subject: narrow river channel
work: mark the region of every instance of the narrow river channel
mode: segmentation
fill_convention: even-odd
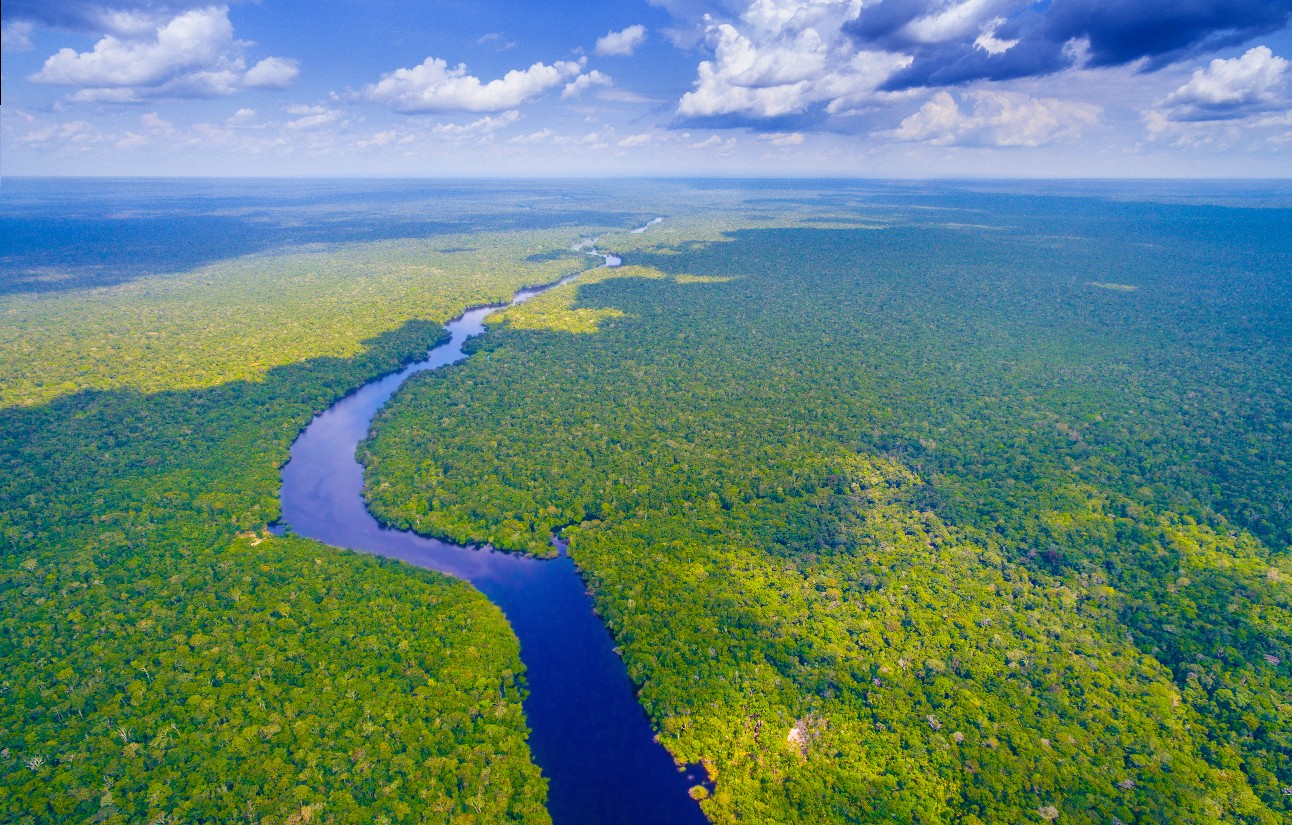
[[[368,512],[362,494],[363,472],[355,457],[357,445],[368,433],[372,418],[409,376],[464,360],[464,341],[483,332],[486,318],[499,307],[479,307],[446,325],[452,339],[430,350],[425,359],[364,386],[315,418],[294,444],[282,475],[282,520],[293,532],[332,545],[394,558],[469,581],[502,609],[519,638],[530,691],[523,708],[532,731],[530,742],[535,761],[549,781],[549,809],[556,825],[682,825],[706,823],[698,805],[686,793],[691,786],[708,783],[699,765],[680,772],[665,749],[658,744],[608,632],[596,614],[578,570],[568,556],[545,560],[455,544],[384,527]],[[510,302],[514,306],[556,285],[520,290]],[[597,254],[590,238],[575,248]],[[606,266],[620,265],[617,257],[603,254]]]

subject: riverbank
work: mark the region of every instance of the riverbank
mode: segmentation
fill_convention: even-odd
[[[707,821],[688,791],[708,781],[699,767],[680,770],[656,738],[607,629],[595,612],[582,576],[568,555],[546,560],[471,546],[460,545],[383,526],[368,512],[363,496],[363,469],[354,456],[358,445],[368,435],[374,415],[408,379],[466,359],[465,342],[485,332],[485,321],[498,306],[475,307],[445,326],[449,339],[429,351],[426,358],[365,386],[315,418],[293,445],[289,463],[283,468],[282,521],[295,533],[333,545],[401,560],[469,581],[501,608],[518,636],[530,691],[523,708],[532,731],[530,743],[534,759],[549,782],[548,806],[556,825],[703,823]],[[579,277],[575,274],[553,284],[519,291],[508,307]],[[618,257],[597,252],[585,242],[581,249],[603,257],[605,266],[618,266]]]

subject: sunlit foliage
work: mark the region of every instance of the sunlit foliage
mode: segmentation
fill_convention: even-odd
[[[465,583],[298,539],[269,538],[262,530],[278,516],[279,471],[292,441],[311,416],[365,381],[413,359],[443,335],[438,322],[465,308],[588,265],[587,257],[563,253],[538,266],[516,258],[538,242],[532,234],[470,256],[470,266],[430,268],[419,261],[424,244],[353,248],[240,260],[189,275],[140,280],[105,290],[10,298],[2,329],[15,357],[4,360],[6,398],[46,402],[0,409],[0,818],[7,822],[547,822],[545,782],[530,759],[521,704],[525,689],[517,642],[500,611]]]
[[[143,279],[112,287],[64,293],[0,296],[0,405],[41,403],[79,389],[134,388],[145,392],[208,387],[234,380],[260,380],[270,368],[320,356],[349,357],[361,351],[361,339],[393,330],[411,318],[444,322],[467,306],[505,301],[522,285],[552,282],[587,265],[584,257],[565,250],[571,230],[456,235],[255,255],[214,264],[194,272]],[[558,253],[535,262],[529,258],[544,249]]]
[[[888,229],[748,231],[724,242],[652,251],[642,238],[626,260],[655,270],[579,287],[577,301],[540,298],[477,343],[485,358],[411,382],[383,415],[365,449],[372,506],[389,522],[539,553],[551,529],[565,530],[663,739],[679,758],[706,761],[718,784],[705,809],[719,822],[1282,822],[1292,813],[1292,569],[1286,553],[1292,530],[1292,355],[1289,351],[1292,255],[1287,212],[967,196],[937,204],[972,220],[911,220]],[[580,310],[600,314],[598,328],[573,330],[563,319]]]

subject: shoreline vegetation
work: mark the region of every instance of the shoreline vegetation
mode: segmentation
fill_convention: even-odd
[[[7,325],[5,333],[34,351],[7,366],[31,382],[42,359],[66,368],[62,348],[97,340],[99,325],[117,323],[116,340],[137,348],[135,358],[116,361],[91,352],[79,378],[87,388],[5,381],[5,398],[19,403],[0,410],[1,495],[0,648],[6,699],[0,721],[0,809],[11,822],[205,820],[370,822],[428,815],[544,823],[545,782],[529,756],[521,704],[526,691],[517,642],[500,611],[469,585],[437,574],[297,538],[269,536],[263,529],[278,518],[279,470],[296,435],[314,415],[366,382],[417,358],[442,337],[441,322],[474,304],[495,302],[529,283],[551,281],[587,266],[581,256],[534,263],[524,258],[553,244],[535,236],[512,240],[461,267],[453,277],[402,263],[421,254],[385,245],[344,254],[392,274],[405,298],[384,308],[381,325],[400,327],[356,345],[372,319],[352,308],[354,269],[312,252],[304,263],[331,262],[303,275],[300,255],[286,256],[284,279],[323,287],[267,291],[248,279],[275,283],[272,255],[210,272],[65,296],[10,299],[9,318],[33,299],[66,325]],[[234,308],[266,301],[299,316],[282,345],[245,344],[281,364],[244,370],[245,379],[192,388],[185,365],[214,331],[248,323]],[[142,295],[174,322],[161,357],[148,336],[132,335],[110,307],[128,309]],[[212,354],[210,363],[238,365],[237,348]],[[98,317],[86,301],[109,308]]]
[[[626,265],[504,312],[461,367],[412,380],[378,419],[363,449],[373,511],[390,522],[519,551],[563,530],[661,740],[679,761],[703,763],[718,785],[702,805],[713,822],[1283,822],[1292,812],[1292,520],[1289,213],[1120,199],[869,186],[755,188],[642,185],[640,219],[670,215],[647,232],[605,239]],[[567,224],[517,233],[517,205],[483,187],[470,231],[220,259],[187,273],[143,274],[116,286],[6,284],[0,307],[0,811],[12,822],[200,820],[546,822],[545,783],[528,755],[519,649],[500,612],[465,583],[263,529],[278,518],[278,471],[297,432],[337,398],[426,351],[450,315],[585,262],[568,241],[625,223],[613,192],[580,202]]]
[[[450,339],[407,368],[365,386],[315,419],[293,444],[280,495],[285,528],[295,534],[436,570],[472,583],[501,609],[520,642],[529,689],[524,704],[533,755],[548,782],[548,807],[553,819],[566,825],[578,823],[705,823],[696,799],[713,790],[702,766],[680,764],[659,743],[605,625],[596,612],[587,583],[568,556],[557,552],[550,537],[545,558],[496,551],[486,545],[457,545],[381,525],[366,508],[358,446],[374,430],[373,417],[411,377],[462,365],[465,343],[485,332],[485,320],[498,313],[497,307],[475,307],[445,327]],[[599,270],[619,265],[618,257],[598,254],[605,265],[545,287],[524,290],[513,299],[511,307],[553,292],[569,294],[572,280],[598,277]]]

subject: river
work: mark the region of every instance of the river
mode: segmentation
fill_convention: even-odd
[[[316,417],[295,442],[282,474],[282,521],[295,533],[339,547],[395,558],[469,581],[503,610],[519,639],[530,691],[523,707],[532,732],[530,742],[534,760],[550,783],[548,805],[555,825],[699,825],[707,821],[687,792],[691,786],[709,783],[699,765],[679,770],[666,750],[658,744],[608,632],[596,613],[577,568],[567,554],[548,560],[454,544],[384,527],[368,512],[362,495],[363,472],[355,457],[357,445],[368,433],[372,418],[409,376],[464,360],[463,343],[484,331],[486,319],[498,306],[472,308],[446,326],[452,339],[430,350],[426,358],[368,384]],[[619,266],[619,258],[596,252],[594,238],[573,247],[605,258],[605,266]],[[557,285],[519,290],[509,305],[518,304]]]

